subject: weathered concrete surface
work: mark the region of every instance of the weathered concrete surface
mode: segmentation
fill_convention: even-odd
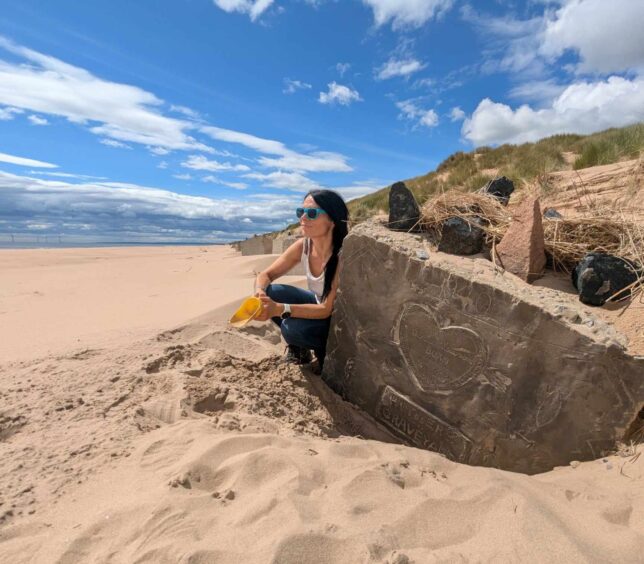
[[[246,256],[264,254],[272,254],[273,250],[273,239],[269,236],[261,235],[259,236],[255,236],[240,242],[240,248],[242,256]]]
[[[512,221],[502,240],[496,247],[497,256],[504,269],[514,274],[526,282],[532,282],[541,276],[546,265],[546,260],[544,235],[539,198],[527,198],[512,211]]]
[[[489,261],[432,253],[428,261],[419,259],[423,236],[391,232],[381,225],[366,223],[355,228],[344,242],[339,294],[335,305],[323,377],[333,389],[374,416],[409,444],[443,453],[452,460],[530,473],[542,472],[571,461],[597,458],[622,438],[644,403],[644,357],[629,356],[624,349],[624,340],[613,328],[586,312],[573,296],[563,295],[550,289],[528,286],[517,279],[500,274]]]
[[[281,254],[299,239],[301,237],[292,236],[288,237],[278,237],[273,240],[272,253],[275,254]]]

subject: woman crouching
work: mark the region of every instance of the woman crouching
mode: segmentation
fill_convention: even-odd
[[[331,190],[313,190],[307,194],[301,207],[297,208],[296,214],[299,219],[303,237],[291,246],[265,270],[258,275],[256,281],[256,294],[262,301],[263,311],[255,320],[262,321],[272,319],[279,327],[288,346],[286,361],[298,364],[312,362],[311,349],[315,354],[321,371],[324,360],[332,310],[337,291],[340,266],[340,251],[348,230],[348,209],[341,196]],[[307,279],[307,290],[288,285],[272,283],[292,269],[301,262]]]

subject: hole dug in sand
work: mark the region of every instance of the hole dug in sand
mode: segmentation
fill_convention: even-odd
[[[218,388],[208,393],[205,397],[204,397],[194,403],[192,408],[195,412],[205,414],[213,414],[228,409],[233,409],[235,405],[234,402],[226,402],[229,392],[227,388]]]

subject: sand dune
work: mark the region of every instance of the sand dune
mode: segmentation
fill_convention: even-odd
[[[100,348],[71,348],[66,334],[55,345],[57,353],[17,360],[3,356],[0,376],[0,562],[358,563],[493,562],[640,562],[644,548],[644,457],[634,448],[609,457],[532,476],[456,464],[437,454],[399,445],[384,428],[334,395],[308,370],[281,364],[279,334],[267,323],[232,332],[222,322],[234,307],[235,292],[243,296],[252,261],[224,254],[227,289],[183,303],[170,283],[164,290],[167,323],[148,338]],[[11,339],[22,350],[42,351],[35,328]],[[126,328],[139,316],[125,297],[118,322]],[[206,315],[179,317],[185,303],[196,310],[204,298]],[[37,306],[18,297],[4,302],[5,308],[27,302],[26,310],[35,313]],[[84,289],[84,299],[97,299],[98,290]],[[165,322],[149,314],[148,329]],[[83,335],[90,327],[82,324],[74,329]]]

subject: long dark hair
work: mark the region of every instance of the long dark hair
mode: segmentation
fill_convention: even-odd
[[[332,233],[332,253],[325,267],[325,273],[324,286],[322,298],[324,300],[330,292],[335,275],[338,267],[339,255],[344,239],[348,232],[349,211],[342,197],[336,192],[329,190],[313,190],[308,193],[306,197],[311,196],[315,201],[319,207],[323,209],[334,223],[334,227]]]

